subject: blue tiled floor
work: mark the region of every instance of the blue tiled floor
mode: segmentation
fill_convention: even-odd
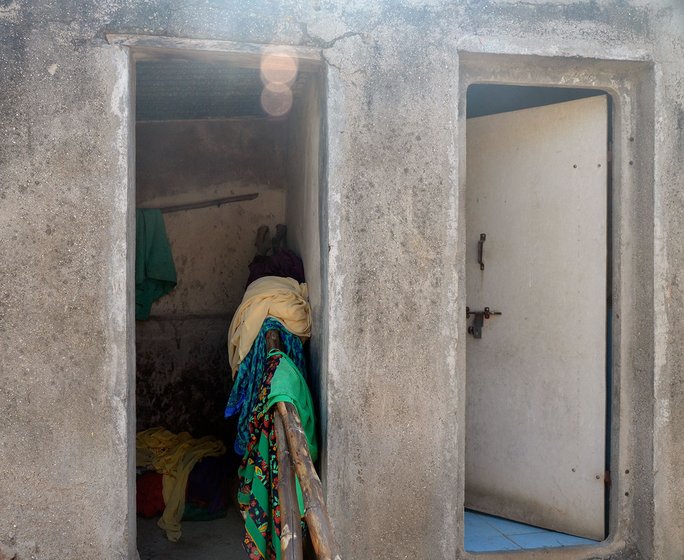
[[[592,540],[547,530],[500,518],[470,511],[465,511],[465,550],[471,552],[486,552],[543,548],[562,547],[597,544]]]

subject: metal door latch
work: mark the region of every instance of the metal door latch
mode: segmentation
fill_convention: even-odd
[[[486,239],[486,234],[481,232],[478,244],[478,248],[477,252],[478,258],[478,262],[480,266],[480,270],[485,270],[484,257],[484,243]]]
[[[472,324],[467,328],[467,332],[477,339],[482,339],[482,329],[484,325],[484,319],[488,319],[494,315],[502,315],[502,313],[498,311],[492,311],[489,307],[485,307],[483,311],[471,311],[469,307],[466,307],[466,318],[469,319],[472,315],[474,318]]]

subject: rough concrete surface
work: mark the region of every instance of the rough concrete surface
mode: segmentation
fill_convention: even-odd
[[[160,425],[176,433],[186,430],[196,437],[211,435],[227,438],[228,427],[224,418],[225,406],[231,389],[226,337],[229,321],[229,316],[213,318],[200,316],[180,318],[169,317],[150,320],[136,323],[136,432]]]
[[[684,75],[683,8],[679,0],[377,0],[191,1],[180,3],[163,0],[0,0],[0,269],[0,485],[0,544],[18,559],[135,559],[135,529],[128,470],[133,421],[129,396],[133,380],[130,299],[129,217],[135,202],[128,188],[132,127],[127,49],[106,43],[105,32],[308,46],[321,50],[326,81],[324,228],[327,234],[326,325],[328,350],[322,365],[327,381],[327,460],[323,475],[331,516],[346,559],[468,559],[462,548],[462,410],[458,410],[465,376],[462,310],[463,246],[459,184],[463,115],[459,108],[459,56],[463,51],[561,57],[602,68],[607,59],[643,61],[654,79],[625,94],[626,113],[641,115],[643,127],[631,132],[654,156],[637,163],[638,183],[625,197],[637,194],[645,200],[634,213],[650,207],[651,236],[623,239],[631,260],[620,267],[652,302],[631,325],[621,357],[629,397],[619,416],[640,420],[620,427],[616,447],[639,460],[637,498],[616,501],[623,528],[619,539],[596,548],[545,552],[544,559],[594,558],[676,560],[684,558],[684,304],[681,281],[684,264]],[[638,102],[652,110],[631,112],[629,104]],[[562,83],[581,86],[568,74]]]
[[[192,120],[145,122],[136,124],[136,192],[138,203],[149,205],[155,200],[181,199],[189,196],[210,198],[217,195],[218,190],[260,188],[283,189],[287,179],[285,171],[287,122],[245,117],[220,120]]]

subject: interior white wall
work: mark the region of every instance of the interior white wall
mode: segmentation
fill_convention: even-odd
[[[285,122],[246,118],[221,121],[176,121],[138,124],[138,206],[152,208],[197,202],[235,195],[258,193],[257,199],[204,208],[165,214],[164,219],[178,275],[178,284],[172,292],[153,305],[153,316],[169,316],[207,314],[233,314],[241,300],[248,274],[248,266],[255,254],[254,243],[258,227],[263,224],[275,229],[275,225],[285,221]]]
[[[251,193],[259,194],[256,199],[164,214],[164,221],[177,273],[177,287],[153,304],[150,319],[136,323],[136,365],[138,430],[160,424],[174,431],[188,431],[197,436],[212,434],[230,436],[222,413],[231,387],[226,342],[230,321],[241,301],[249,274],[248,265],[257,253],[254,245],[257,229],[266,224],[274,231],[276,224],[285,222],[285,182],[286,121],[251,118],[236,118],[223,120],[144,122],[137,124],[137,206],[149,208],[161,208]]]
[[[318,406],[318,413],[321,438],[326,439],[327,411],[325,404],[325,348],[327,317],[325,311],[325,268],[321,253],[322,233],[321,221],[322,205],[321,163],[323,154],[321,146],[321,126],[323,115],[322,81],[319,75],[313,74],[308,79],[302,95],[295,100],[290,121],[287,162],[288,170],[288,184],[286,198],[286,211],[288,230],[288,245],[302,257],[309,291],[313,323],[309,369],[311,389]],[[324,454],[325,445],[320,447]]]
[[[248,266],[256,252],[254,244],[258,227],[263,224],[269,226],[274,232],[276,224],[285,222],[285,192],[281,189],[266,188],[261,185],[254,185],[239,189],[229,189],[234,194],[259,193],[257,199],[227,204],[220,207],[213,207],[164,214],[164,221],[178,275],[178,283],[176,288],[153,305],[154,316],[169,316],[207,314],[223,314],[232,315],[241,301],[248,275]]]

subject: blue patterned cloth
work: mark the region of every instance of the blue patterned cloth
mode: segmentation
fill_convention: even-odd
[[[297,336],[292,334],[276,319],[269,317],[264,322],[259,333],[246,357],[239,365],[232,390],[225,411],[225,417],[228,418],[239,414],[237,426],[237,435],[234,445],[235,452],[241,456],[245,454],[249,440],[249,425],[254,408],[258,401],[258,395],[267,362],[267,348],[265,335],[268,330],[276,330],[280,332],[284,351],[307,379],[302,340]]]

